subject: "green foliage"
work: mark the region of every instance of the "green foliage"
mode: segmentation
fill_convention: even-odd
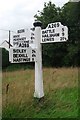
[[[78,51],[79,51],[78,47],[72,44],[71,45],[70,44],[68,48],[67,46],[68,53],[67,54],[64,58],[64,64],[68,66],[72,65],[70,66],[76,66],[77,65],[78,67],[78,62],[79,58]]]
[[[26,118],[24,117],[29,118],[76,118],[78,117],[78,113],[77,100],[78,100],[77,89],[75,88],[66,88],[68,89],[64,88],[66,89],[60,89],[59,91],[59,89],[46,94],[46,96],[44,100],[40,101],[37,99],[32,99],[32,101],[27,103],[19,104],[18,103],[16,107],[15,103],[13,106],[13,104],[9,104],[6,109],[3,110],[3,118]]]
[[[69,3],[68,3],[63,6],[61,10],[62,11],[61,14],[61,22],[66,25],[68,26],[69,30],[69,42],[75,44],[73,43],[77,44],[79,40],[80,36],[79,34],[80,26],[79,28],[80,24],[80,20],[79,22],[80,16],[79,10],[80,6],[80,2],[72,3],[73,2]]]
[[[34,70],[29,70],[31,69],[25,70],[22,69],[22,70],[10,72],[3,72],[3,94],[3,109],[2,107],[3,113],[2,113],[3,118],[11,118],[11,120],[16,118],[45,118],[43,119],[50,118],[75,118],[75,120],[78,116],[79,102],[79,96],[78,91],[79,93],[78,82],[78,68],[74,68],[70,67],[72,68],[44,68],[43,70],[44,88],[44,95],[45,93],[44,99],[41,99],[33,98],[34,88]],[[6,85],[9,84],[9,87],[7,95],[6,93]]]
[[[2,50],[2,69],[8,66],[9,64],[9,53],[5,48],[1,48]]]
[[[13,63],[15,64],[10,64],[6,69],[6,71],[14,71],[22,69],[26,70],[27,69],[33,69],[34,67],[34,63]],[[4,70],[5,72],[5,69]]]
[[[45,28],[46,27],[48,23],[56,22],[57,20],[57,18],[58,12],[57,12],[59,8],[56,8],[55,4],[53,4],[50,2],[47,4],[48,3],[44,3],[44,7],[42,12],[38,11],[39,12],[39,16],[36,14],[34,17],[41,21],[43,25],[42,24],[42,28]]]
[[[51,2],[47,3],[45,3],[44,6],[43,11],[39,11],[39,15],[36,14],[34,17],[38,20],[39,20],[43,23],[42,28],[46,28],[48,24],[48,23],[52,23],[53,21],[53,23],[58,21],[59,23],[59,21],[64,25],[68,26],[69,40],[65,43],[43,44],[43,65],[46,66],[57,66],[55,67],[64,66],[80,66],[80,57],[79,59],[80,47],[79,43],[80,35],[79,33],[80,29],[80,14],[79,10],[80,6],[80,2],[69,2],[65,4],[62,8],[57,7]]]

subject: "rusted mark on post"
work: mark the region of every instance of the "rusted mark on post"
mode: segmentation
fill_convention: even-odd
[[[7,84],[6,87],[6,95],[8,93],[9,89],[9,84]]]

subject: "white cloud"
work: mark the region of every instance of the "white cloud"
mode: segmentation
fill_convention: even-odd
[[[34,16],[37,12],[39,10],[41,11],[42,10],[44,6],[44,2],[48,2],[50,0],[1,0],[0,3],[0,29],[7,29],[10,30],[8,29],[15,31],[17,29],[31,27],[33,23],[34,19]],[[67,0],[61,0],[59,3],[59,0],[51,0],[53,4],[54,3],[58,6],[62,6],[63,4],[64,3],[69,1]],[[8,38],[8,35],[5,35],[8,33],[4,32],[0,30],[0,40],[3,39]],[[3,33],[7,33],[6,34],[5,34]]]

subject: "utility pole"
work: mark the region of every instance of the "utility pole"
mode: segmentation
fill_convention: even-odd
[[[10,48],[10,33],[11,33],[9,29],[9,50]]]

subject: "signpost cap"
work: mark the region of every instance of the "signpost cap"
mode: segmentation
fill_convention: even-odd
[[[36,21],[33,23],[34,27],[41,27],[42,26],[42,22],[40,21]]]

